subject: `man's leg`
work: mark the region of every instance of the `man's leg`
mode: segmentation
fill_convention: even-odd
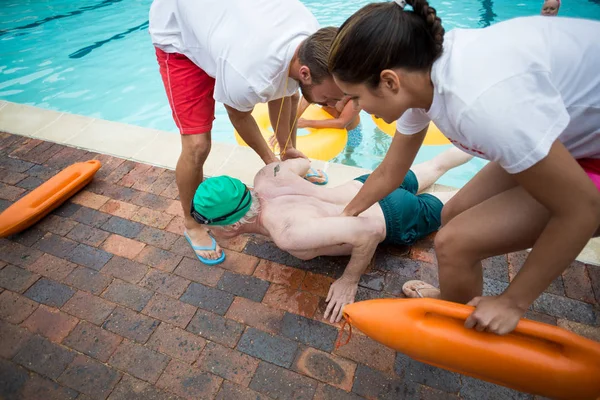
[[[455,147],[453,147],[446,150],[430,160],[412,166],[411,169],[415,174],[419,185],[418,186],[418,193],[426,189],[432,185],[443,175],[449,170],[464,164],[474,157],[462,151]]]

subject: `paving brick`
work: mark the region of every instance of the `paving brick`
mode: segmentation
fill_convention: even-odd
[[[421,267],[421,261],[411,259],[404,257],[398,257],[385,252],[377,252],[375,255],[375,269],[382,271],[386,271],[395,273],[399,275],[410,276],[414,276],[416,277]]]
[[[129,188],[114,184],[104,181],[94,182],[94,187],[88,186],[88,190],[95,192],[93,193],[101,194],[110,198],[116,200],[124,202],[131,203],[134,197],[138,195],[139,191]]]
[[[183,236],[179,236],[179,237],[172,245],[168,250],[173,253],[182,256],[195,260],[197,263],[201,263],[197,259],[197,258],[194,252],[187,241]],[[221,263],[219,269],[222,265]]]
[[[90,292],[94,294],[100,294],[110,283],[112,279],[91,269],[83,267],[77,267],[70,275],[65,278],[65,283],[66,283],[79,289]]]
[[[301,285],[301,290],[318,295],[316,296],[326,297],[328,293],[330,285],[335,281],[332,278],[318,274],[307,272],[306,276]]]
[[[132,217],[132,220],[155,228],[161,229],[165,229],[166,227],[173,218],[173,216],[169,214],[164,211],[158,211],[150,209],[145,207],[141,207]]]
[[[25,296],[34,301],[50,306],[60,308],[70,299],[75,292],[72,288],[52,280],[41,278],[24,293]]]
[[[49,254],[44,254],[26,269],[32,272],[58,281],[63,281],[76,267],[76,265],[68,261]]]
[[[171,220],[164,229],[169,232],[179,235],[182,235],[185,230],[184,220],[183,217],[175,216],[175,217],[171,219]],[[165,211],[168,212],[169,210]]]
[[[461,400],[457,395],[448,393],[437,389],[431,388],[427,386],[421,386],[420,388],[421,400]]]
[[[16,292],[21,293],[31,286],[40,276],[27,270],[12,265],[8,265],[1,270],[0,271],[0,287]]]
[[[117,385],[109,397],[109,400],[174,400],[181,399],[180,397],[157,389],[156,387],[145,382],[132,377],[128,375],[124,375],[120,382]]]
[[[586,338],[600,342],[600,326],[592,326],[578,323],[570,321],[563,319],[559,319],[557,323],[559,327],[566,329]]]
[[[38,305],[38,304],[21,295],[9,291],[0,292],[0,319],[15,324],[19,324],[35,311]]]
[[[43,253],[35,249],[27,247],[17,243],[13,242],[7,240],[4,244],[0,244],[0,260],[4,261],[4,262],[22,267],[26,267],[36,261]]]
[[[30,332],[23,328],[0,320],[0,357],[3,357],[10,360],[32,336]]]
[[[207,266],[201,263],[196,259],[192,259],[187,257],[183,257],[173,273],[195,282],[214,287],[221,278],[225,271],[219,267]]]
[[[227,381],[223,381],[221,388],[216,396],[215,400],[228,400],[232,399],[241,400],[267,400],[268,398],[264,396],[259,393],[245,387],[243,387]]]
[[[597,323],[598,311],[590,304],[556,295],[544,293],[534,302],[533,309],[536,311],[554,316],[558,318],[562,318],[585,324],[592,325]]]
[[[34,244],[34,247],[42,251],[53,255],[57,257],[67,259],[74,251],[78,244],[73,241],[51,233],[48,233],[39,240]]]
[[[461,380],[459,374],[429,365],[415,360],[401,353],[397,353],[395,365],[395,370],[398,375],[403,376],[405,380],[409,380],[415,382],[441,390],[446,392],[455,393],[459,391],[461,386]]]
[[[333,352],[336,354],[381,371],[390,372],[394,370],[395,352],[389,348],[365,336],[358,334],[354,334],[346,345],[340,347]]]
[[[147,192],[150,192],[150,188],[166,169],[153,166],[143,173],[138,176],[135,180],[132,187],[136,188],[135,189]]]
[[[163,190],[160,194],[161,196],[166,197],[170,199],[174,199],[178,198],[178,194],[179,195],[177,186],[175,180],[173,180],[167,187],[167,188]]]
[[[331,326],[317,321],[289,313],[285,313],[283,320],[283,324],[282,335],[286,337],[316,348],[329,352],[333,350],[336,338],[338,334],[338,330]]]
[[[121,342],[122,338],[106,330],[89,323],[85,321],[81,321],[70,333],[63,342],[64,345],[103,362],[106,362]]]
[[[225,261],[221,264],[219,264],[219,267],[239,274],[248,275],[252,275],[254,272],[259,261],[259,259],[255,257],[244,254],[231,251],[227,250],[224,250],[226,255]]]
[[[368,398],[387,399],[404,399],[408,397],[405,394],[405,386],[401,379],[395,376],[382,373],[378,371],[363,365],[358,365],[355,379],[352,391],[360,395]]]
[[[552,325],[557,325],[557,318],[549,315],[532,311],[531,312],[530,310],[525,313],[524,318],[536,321],[541,322]]]
[[[214,374],[245,387],[249,385],[252,378],[259,364],[258,360],[247,355],[220,345],[215,343],[208,343],[197,362],[197,366],[204,371]]]
[[[160,248],[164,250],[170,250],[173,245],[180,236],[175,234],[157,229],[152,227],[146,226],[138,236],[137,239],[141,242]]]
[[[385,279],[386,274],[379,271],[373,271],[362,275],[359,281],[359,287],[362,287],[377,291],[382,291],[384,287]]]
[[[153,319],[134,312],[125,308],[117,307],[109,316],[102,326],[105,329],[122,336],[140,343],[145,343],[157,327],[159,325],[159,321]]]
[[[187,303],[216,313],[223,316],[233,301],[234,296],[229,293],[207,286],[197,283],[191,283],[185,292],[181,297],[180,300]]]
[[[62,384],[85,394],[94,399],[102,400],[106,399],[112,390],[121,378],[121,374],[115,370],[84,355],[79,355],[61,376],[58,380]]]
[[[595,295],[596,303],[600,305],[600,266],[587,265],[587,269],[590,279],[593,291]]]
[[[139,192],[131,199],[131,203],[144,207],[155,210],[160,211],[164,211],[169,208],[170,204],[171,204],[170,199],[150,193]]]
[[[162,388],[167,389],[184,398],[192,400],[201,399],[210,399],[214,398],[219,389],[223,379],[206,372],[203,372],[197,369],[179,361],[173,360],[169,364],[165,371],[160,378],[156,386]]]
[[[109,364],[138,378],[147,381],[151,383],[155,383],[169,362],[170,358],[146,347],[126,340],[124,340],[119,346],[109,360]]]
[[[144,228],[144,225],[138,222],[131,221],[117,216],[111,216],[101,227],[101,229],[130,239],[134,239],[141,233]]]
[[[267,333],[258,330],[254,328],[248,328],[242,336],[237,346],[237,349],[249,355],[271,363],[285,368],[289,368],[294,360],[298,347],[296,343],[288,339],[278,336],[273,336]]]
[[[113,254],[130,259],[134,259],[142,251],[146,244],[114,234],[112,234],[104,242],[101,247],[106,251]]]
[[[488,258],[482,261],[483,271],[484,277],[497,280],[504,282],[509,282],[509,276],[508,259],[506,255],[505,255]]]
[[[332,386],[321,383],[319,383],[318,387],[315,393],[313,400],[360,400],[364,398],[355,394],[339,389]]]
[[[593,304],[595,301],[594,294],[589,276],[588,275],[587,270],[584,264],[579,262],[574,262],[571,266],[564,271],[562,275],[565,287],[565,292],[568,297],[578,300]]]
[[[463,376],[462,381],[463,384],[459,393],[461,397],[466,400],[508,399],[523,399],[532,400],[533,396],[515,391],[511,389],[469,377]]]
[[[273,307],[281,309],[292,313],[297,314],[310,318],[314,315],[319,303],[319,297],[307,292],[301,292],[285,286],[272,284],[269,288],[263,299],[263,303]]]
[[[276,399],[284,399],[307,400],[312,399],[317,388],[318,382],[311,378],[305,377],[296,373],[261,361],[249,387],[254,390]]]
[[[55,234],[61,236],[65,236],[79,223],[70,219],[55,215],[51,214],[42,219],[36,226],[37,229]]]
[[[140,180],[144,178],[148,172],[151,168],[153,167],[147,164],[136,163],[135,167],[131,170],[125,175],[117,182],[120,186],[131,187],[135,184]]]
[[[130,220],[140,207],[136,205],[121,201],[112,199],[109,199],[99,210],[105,213],[125,219]]]
[[[52,212],[53,215],[57,215],[63,217],[68,218],[72,217],[75,213],[81,209],[81,206],[72,203],[67,201],[54,210]]]
[[[74,163],[78,161],[83,154],[85,154],[85,151],[76,148],[66,147],[63,146],[60,151],[59,151],[46,161],[44,164],[53,168],[61,170]],[[102,169],[104,166],[102,164]]]
[[[0,165],[1,167],[10,171],[18,172],[22,173],[30,169],[35,164],[20,159],[9,157],[0,157]]]
[[[16,186],[8,185],[0,183],[0,199],[7,200],[13,202],[19,199],[26,191],[25,189]]]
[[[141,281],[140,285],[152,290],[172,297],[179,298],[186,290],[190,283],[190,281],[175,275],[166,273],[152,268]]]
[[[184,212],[181,205],[181,202],[176,200],[170,200],[169,202],[169,206],[165,211],[167,214],[181,218],[185,217],[184,216]]]
[[[269,307],[261,303],[257,303],[241,297],[236,297],[227,312],[226,317],[269,333],[274,334],[278,334],[282,328],[284,312],[281,310]]]
[[[41,179],[45,181],[56,175],[59,171],[53,168],[42,165],[34,165],[25,172],[29,175]]]
[[[509,275],[511,282],[516,275],[520,270],[525,262],[529,254],[529,251],[521,251],[519,252],[511,253],[507,255],[509,266]],[[562,276],[556,278],[546,290],[546,292],[561,296],[565,295],[564,289],[564,285],[563,281]]]
[[[202,350],[206,344],[206,340],[191,333],[183,330],[175,326],[165,323],[161,323],[147,343],[146,346],[155,350],[186,362],[190,364],[197,360]]]
[[[78,319],[56,309],[41,305],[21,324],[21,325],[33,333],[38,333],[54,342],[60,343],[78,323]]]
[[[142,312],[147,315],[182,328],[185,328],[196,312],[197,308],[193,306],[159,293],[155,293]]]
[[[78,204],[82,206],[97,210],[101,208],[109,199],[108,197],[84,190],[75,195],[70,201],[75,204]]]
[[[14,185],[18,183],[20,181],[28,177],[28,175],[18,172],[7,170],[9,169],[0,168],[0,182],[1,182],[8,185]]]
[[[9,240],[16,242],[24,246],[30,247],[47,233],[33,227],[13,235],[9,237]]]
[[[26,370],[17,366],[13,363],[6,360],[0,359],[0,375],[3,379],[0,379],[0,398],[9,400],[10,399],[17,399],[28,378],[28,374]]]
[[[43,164],[50,158],[61,150],[62,146],[49,142],[42,142],[37,145],[29,148],[27,144],[10,154],[15,156],[18,155],[18,157],[26,161],[34,162],[38,164]],[[32,142],[34,141],[32,138]]]
[[[97,325],[101,324],[115,308],[115,304],[98,297],[82,291],[78,291],[73,296],[62,308],[62,310],[81,319],[86,320]]]
[[[505,282],[492,279],[488,278],[484,278],[483,287],[483,296],[496,296],[501,294],[505,291],[509,284]]]
[[[247,298],[256,302],[261,302],[269,286],[269,282],[250,276],[237,274],[227,271],[222,277],[217,286],[220,289],[242,297]]]
[[[106,275],[118,278],[130,283],[137,283],[145,276],[148,271],[148,267],[140,263],[119,256],[115,256],[105,264],[101,270],[102,273]]]
[[[21,349],[14,358],[15,362],[35,372],[53,379],[57,379],[76,356],[76,353],[62,346],[51,342],[46,339],[39,336],[33,336]]]
[[[32,374],[25,384],[21,393],[22,399],[33,399],[56,400],[72,400],[78,397],[78,392],[72,389],[60,385],[55,382],[45,378],[43,378],[36,374]]]
[[[207,339],[232,348],[235,347],[244,330],[244,326],[237,322],[203,310],[198,310],[186,329],[188,331],[201,336]]]
[[[93,227],[78,223],[66,236],[68,238],[77,242],[85,244],[91,246],[96,247],[100,246],[105,239],[109,236],[109,233]]]
[[[164,170],[150,186],[147,191],[154,194],[159,195],[172,183],[175,183],[175,171],[171,170]]]
[[[148,244],[136,258],[136,261],[141,263],[166,272],[173,272],[182,260],[184,258],[168,251],[166,251],[149,245]],[[215,268],[206,268],[208,269],[215,270]]]
[[[45,182],[42,179],[30,176],[27,177],[15,185],[16,186],[26,190],[32,190],[40,186],[40,185]]]
[[[105,291],[102,296],[108,300],[115,302],[130,308],[139,312],[144,308],[152,296],[153,293],[149,290],[138,286],[115,279]]]
[[[72,214],[71,218],[76,221],[81,223],[87,225],[97,228],[99,228],[111,218],[111,215],[92,209],[85,207],[79,206],[79,209]]]
[[[136,163],[132,161],[126,160],[121,163],[116,167],[114,169],[105,179],[108,183],[109,182],[115,183],[119,181],[133,169],[136,165]]]
[[[355,363],[310,347],[306,347],[299,352],[294,363],[293,369],[298,372],[347,391],[352,389],[354,375],[356,368]]]
[[[289,286],[293,289],[298,289],[304,279],[306,273],[298,269],[286,266],[267,260],[260,260],[253,275],[267,281],[285,286]]]

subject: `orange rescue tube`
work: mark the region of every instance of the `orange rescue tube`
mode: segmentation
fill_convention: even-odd
[[[19,232],[31,226],[37,222],[80,190],[92,180],[95,174],[101,166],[100,160],[91,160],[90,161],[77,163],[66,168],[42,184],[27,195],[13,204],[0,214],[0,237],[5,237]]]
[[[600,343],[584,338],[561,328],[538,322],[522,319],[512,333],[503,336],[464,328],[464,323],[474,307],[433,299],[378,299],[349,304],[344,307],[343,314],[348,322],[376,341],[425,363],[521,391],[558,399],[596,399],[600,397]]]

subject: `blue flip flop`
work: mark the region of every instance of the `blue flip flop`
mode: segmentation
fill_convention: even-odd
[[[206,265],[216,265],[222,263],[225,259],[225,252],[222,250],[221,255],[218,259],[207,259],[198,255],[197,251],[212,251],[216,250],[217,243],[215,239],[211,235],[212,244],[210,247],[194,246],[188,234],[184,230],[184,236],[187,241],[190,245],[194,251],[199,261]]]
[[[309,179],[310,178],[321,178],[321,174],[319,174],[316,170],[311,167],[309,170],[310,172],[305,175],[304,179],[305,179],[311,183],[318,185],[326,185],[328,182],[328,176],[325,171],[321,171],[324,182],[316,182]]]

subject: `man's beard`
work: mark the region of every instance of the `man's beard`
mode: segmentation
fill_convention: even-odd
[[[315,102],[312,96],[312,92],[314,88],[315,84],[304,84],[300,83],[300,89],[305,100],[306,99],[310,104],[315,103]]]

